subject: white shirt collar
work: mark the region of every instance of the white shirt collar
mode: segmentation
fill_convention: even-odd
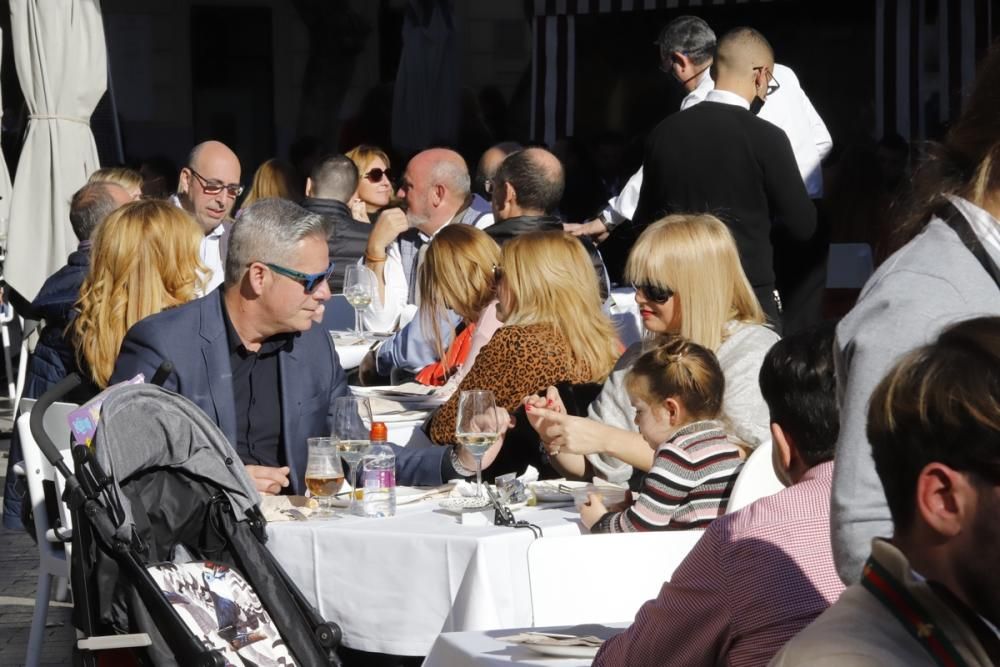
[[[740,107],[749,110],[750,104],[747,100],[732,92],[724,90],[712,89],[706,96],[705,101],[716,102]]]

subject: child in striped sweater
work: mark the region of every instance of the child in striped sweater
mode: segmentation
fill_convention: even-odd
[[[617,511],[609,511],[598,494],[590,494],[581,511],[582,521],[593,533],[632,532],[702,528],[723,514],[737,476],[745,458],[744,447],[730,436],[720,418],[724,386],[724,377],[715,355],[705,348],[676,335],[641,356],[628,374],[625,384],[631,402],[636,411],[635,423],[643,437],[656,452],[653,466],[644,479],[638,496],[632,504]]]

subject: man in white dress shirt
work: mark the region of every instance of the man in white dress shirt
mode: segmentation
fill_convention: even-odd
[[[782,129],[789,138],[798,168],[811,199],[822,198],[823,191],[821,161],[832,149],[832,140],[828,130],[802,89],[796,76],[790,68],[776,63],[772,78],[780,85],[768,94],[766,104],[756,110],[759,116]],[[657,41],[660,47],[661,70],[670,74],[689,92],[680,105],[682,111],[703,101],[715,85],[710,75],[716,43],[716,35],[705,21],[695,16],[680,16],[666,25]],[[602,241],[611,229],[634,215],[642,183],[643,171],[642,166],[628,181],[617,197],[612,198],[600,216],[584,223],[564,225],[566,229],[576,235],[588,235]]]
[[[190,153],[186,164],[180,171],[177,193],[177,203],[192,215],[205,234],[200,247],[200,259],[210,272],[204,289],[206,294],[222,284],[224,277],[224,252],[222,242],[236,198],[244,191],[240,183],[241,167],[238,157],[229,147],[219,141],[206,141],[195,146]]]

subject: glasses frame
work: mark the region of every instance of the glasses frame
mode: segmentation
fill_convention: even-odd
[[[388,167],[384,169],[380,168],[371,168],[362,176],[371,183],[376,184],[382,181],[383,177],[391,183],[391,171]],[[374,176],[375,172],[378,172],[378,177]]]
[[[632,287],[637,293],[640,292],[649,300],[657,304],[662,305],[668,302],[675,294],[673,290],[667,287],[662,287],[658,285],[646,284],[640,284],[632,283]]]
[[[759,66],[752,68],[754,71],[761,70],[765,72],[768,81],[767,90],[767,95],[769,96],[780,90],[780,84],[770,69],[765,66]]]
[[[329,280],[332,275],[335,264],[332,260],[327,269],[322,272],[311,274],[306,274],[277,264],[266,262],[259,262],[274,272],[289,278],[299,283],[304,289],[307,294],[312,294],[320,285]]]
[[[242,184],[235,183],[231,184],[224,184],[214,181],[210,181],[200,174],[191,166],[185,167],[196,177],[203,192],[208,195],[215,195],[220,194],[224,189],[228,195],[234,198],[238,197],[243,193],[245,188]]]

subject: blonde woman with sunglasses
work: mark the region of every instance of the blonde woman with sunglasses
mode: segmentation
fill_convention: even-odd
[[[722,414],[736,437],[752,448],[769,438],[769,414],[759,389],[757,376],[765,354],[780,337],[764,324],[765,316],[744,273],[734,239],[725,224],[712,215],[671,215],[650,225],[640,236],[629,255],[625,276],[636,288],[635,298],[649,339],[677,334],[716,353],[726,380]],[[556,464],[568,476],[585,478],[595,473],[617,482],[627,481],[635,468],[648,472],[653,461],[651,451],[635,427],[636,411],[629,401],[624,385],[625,375],[643,351],[644,342],[637,342],[623,354],[597,399],[588,407],[588,418],[568,416],[557,391],[550,387],[545,397],[526,397],[529,418]]]

